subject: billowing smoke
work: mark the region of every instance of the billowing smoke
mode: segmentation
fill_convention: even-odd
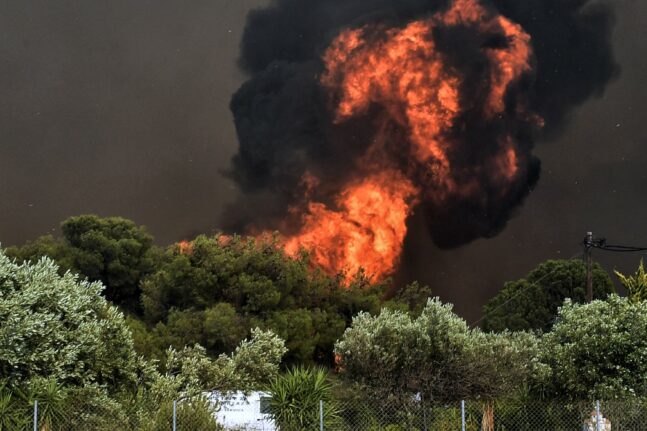
[[[407,228],[406,223],[413,211],[423,212],[433,240],[441,247],[451,247],[497,234],[539,179],[540,162],[532,153],[534,142],[542,135],[558,132],[574,107],[601,92],[616,73],[609,40],[614,17],[607,3],[585,0],[328,0],[275,0],[268,8],[250,12],[242,44],[241,66],[251,77],[234,95],[231,104],[240,144],[230,174],[243,191],[239,201],[226,214],[227,227],[254,233],[277,229],[283,234],[286,250],[293,254],[303,247],[312,251],[315,262],[330,271],[356,271],[360,266],[379,278],[396,270]]]

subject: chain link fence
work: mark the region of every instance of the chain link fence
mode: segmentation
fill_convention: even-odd
[[[339,417],[336,423],[327,429],[362,431],[608,431],[647,431],[647,400],[599,401],[590,402],[526,401],[511,400],[507,401],[483,402],[465,401],[440,405],[431,405],[421,401],[407,402],[360,402],[356,401],[341,403],[339,407]]]
[[[647,431],[647,400],[634,400],[587,402],[531,401],[460,402],[436,405],[417,400],[367,400],[337,401],[333,409],[324,409],[322,404],[310,417],[317,418],[298,426],[277,423],[263,409],[263,405],[253,406],[254,402],[248,404],[246,419],[237,424],[224,420],[222,404],[204,396],[166,402],[158,406],[152,414],[142,415],[121,404],[119,409],[106,405],[88,404],[81,401],[63,410],[46,402],[33,402],[31,406],[22,406],[21,415],[13,414],[11,421],[6,413],[5,405],[0,401],[0,430],[69,431],[109,430],[142,431],[221,431],[225,430],[246,431],[316,431],[320,430],[359,431]]]
[[[64,404],[39,400],[28,403],[17,400],[5,404],[0,398],[0,431],[153,431],[189,430],[204,431],[222,431],[226,429],[218,420],[218,405],[204,395],[171,401],[165,401],[152,405],[142,405],[142,399],[134,399],[130,402],[123,400],[118,403],[105,398],[102,403],[95,400],[82,398],[68,399]]]

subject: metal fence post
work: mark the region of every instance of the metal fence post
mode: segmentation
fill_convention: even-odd
[[[598,400],[596,400],[596,431],[600,431],[600,401]]]
[[[34,426],[33,424],[33,429],[34,431],[38,431],[38,400],[35,400],[34,403],[33,418]]]
[[[320,431],[324,431],[324,415],[323,400],[320,400],[319,410],[320,422]]]
[[[177,417],[177,400],[173,400],[173,409],[172,426],[172,430],[175,431],[177,430],[177,425],[176,421]]]
[[[462,431],[466,431],[465,411],[465,400],[461,400],[461,417]]]

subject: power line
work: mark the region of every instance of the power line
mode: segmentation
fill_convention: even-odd
[[[606,239],[604,238],[595,238],[592,232],[588,232],[583,242],[584,250],[586,258],[586,270],[587,298],[590,303],[593,299],[592,272],[592,251],[594,248],[599,250],[613,252],[638,252],[647,251],[647,247],[642,247],[619,245],[607,244]]]
[[[585,256],[590,257],[590,251],[594,248],[604,251],[615,252],[638,252],[647,251],[647,247],[630,246],[611,244],[608,245],[605,238],[595,238],[592,233],[588,233],[583,242],[585,251],[577,253],[567,260],[571,260]],[[541,281],[555,272],[553,271],[543,275],[543,276],[514,293],[511,297],[493,309],[483,314],[483,316],[469,325],[473,327],[482,321],[490,314],[502,308],[525,292],[530,288],[537,285]],[[587,287],[590,302],[592,299],[592,261],[588,258],[587,267]]]
[[[590,247],[598,249],[605,251],[618,252],[634,252],[647,251],[647,247],[630,246],[620,245],[607,244],[607,243],[605,238],[592,238],[586,237],[583,243],[585,247]]]
[[[486,313],[484,313],[482,317],[475,321],[470,324],[472,328],[486,318],[488,314],[492,313],[500,309],[509,303],[516,298],[522,293],[526,292],[530,287],[537,286],[542,280],[555,273],[558,268],[555,268],[554,270],[545,274],[538,279],[532,282],[526,287],[521,289],[514,293],[514,295],[509,298],[504,302]],[[566,260],[572,260],[581,258],[583,256],[583,252],[578,252],[571,257]]]

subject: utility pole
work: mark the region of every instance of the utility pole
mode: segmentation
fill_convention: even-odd
[[[587,301],[590,302],[593,300],[593,290],[592,267],[592,258],[593,236],[593,232],[587,232],[584,242],[585,251],[586,269],[586,279],[587,297]]]

